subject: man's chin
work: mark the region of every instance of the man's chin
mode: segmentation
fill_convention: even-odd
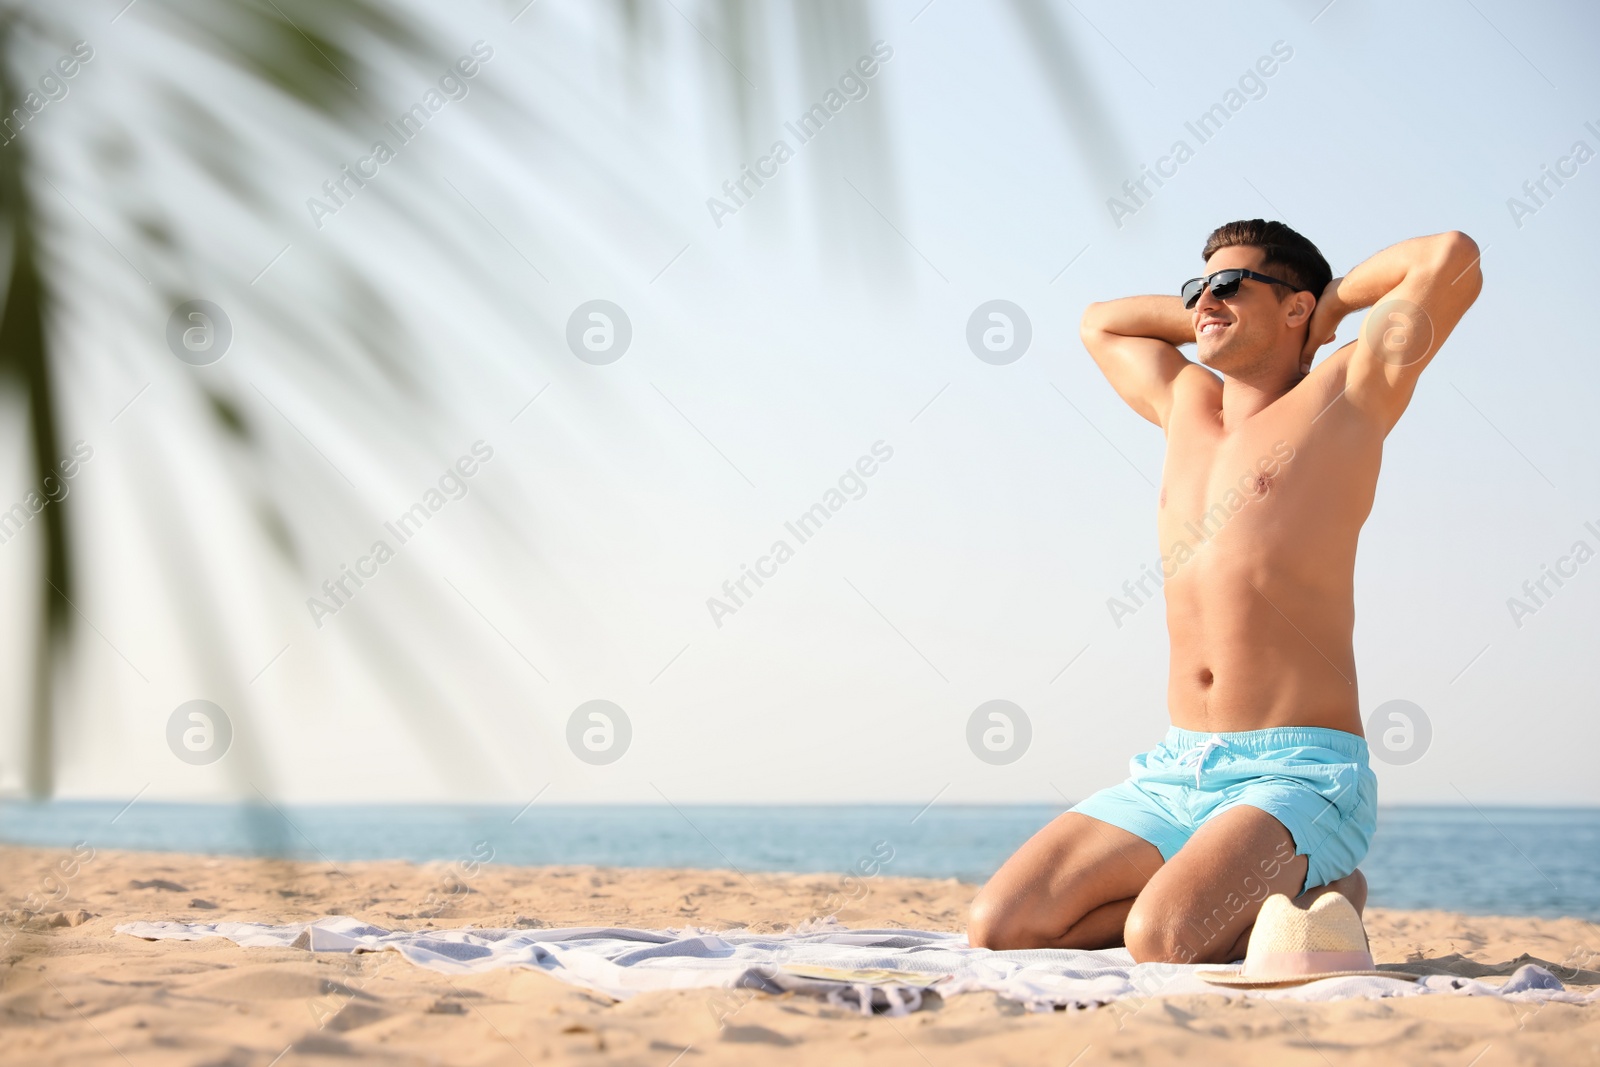
[[[1227,377],[1249,366],[1251,361],[1247,358],[1241,358],[1240,353],[1233,347],[1222,345],[1203,350],[1197,348],[1196,360],[1200,365],[1217,374]]]

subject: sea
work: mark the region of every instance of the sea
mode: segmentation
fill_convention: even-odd
[[[827,873],[859,878],[883,874],[984,882],[1024,840],[1062,811],[1062,805],[568,806],[537,803],[519,806],[200,804],[63,801],[0,801],[0,841],[17,844],[288,858],[333,864],[360,860],[399,859],[419,862],[679,867],[764,872]],[[1572,916],[1600,922],[1600,808],[1397,806],[1380,809],[1378,828],[1364,870],[1375,906],[1523,916]]]

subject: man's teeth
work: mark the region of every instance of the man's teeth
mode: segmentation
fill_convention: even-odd
[[[1208,322],[1201,327],[1201,333],[1208,333],[1224,327],[1227,323],[1215,322]]]

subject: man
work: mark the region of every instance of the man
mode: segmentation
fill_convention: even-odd
[[[1168,442],[1157,516],[1162,573],[1140,577],[1147,595],[1164,590],[1171,650],[1167,698],[1172,728],[1159,746],[1133,759],[1129,780],[1090,796],[1037,833],[985,885],[970,908],[969,943],[990,949],[1127,947],[1137,962],[1223,963],[1241,959],[1262,900],[1284,892],[1303,908],[1324,892],[1340,891],[1360,910],[1367,888],[1359,869],[1375,825],[1376,784],[1362,731],[1353,654],[1353,574],[1358,535],[1373,502],[1384,438],[1403,414],[1420,375],[1481,290],[1477,245],[1460,231],[1415,238],[1385,249],[1337,280],[1315,245],[1285,225],[1257,219],[1226,224],[1204,246],[1205,275],[1184,285],[1183,296],[1139,296],[1090,305],[1082,318],[1081,339],[1114,389],[1139,415],[1162,428]],[[1359,335],[1311,371],[1312,358],[1348,313],[1372,306]],[[1196,344],[1193,363],[1177,347]]]

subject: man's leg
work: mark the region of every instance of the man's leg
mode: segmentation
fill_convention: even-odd
[[[999,950],[1043,947],[1094,949],[1122,945],[1124,925],[1136,898],[1163,864],[1158,848],[1124,829],[1076,812],[1066,812],[1035,834],[1002,866],[977,895],[970,909],[968,940],[972,946]]]
[[[1282,823],[1261,809],[1243,805],[1229,809],[1202,825],[1177,854],[1152,877],[1130,911],[1125,932],[1127,945],[1136,962],[1226,963],[1243,957],[1250,930],[1264,900],[1270,893],[1285,893],[1303,907],[1325,892],[1342,891],[1360,911],[1365,902],[1365,878],[1358,872],[1301,895],[1309,859],[1296,853],[1292,837]]]

